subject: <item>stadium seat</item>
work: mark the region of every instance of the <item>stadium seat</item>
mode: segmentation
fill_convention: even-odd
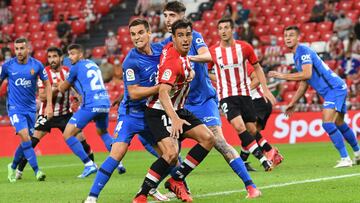
[[[99,1],[96,1],[95,5],[94,6],[94,12],[97,13],[104,15],[110,12],[110,1],[108,0],[103,0]]]
[[[37,0],[25,0],[25,4],[28,6],[34,5],[37,4]]]
[[[353,11],[348,11],[346,14],[347,17],[351,19],[354,24],[357,22],[360,10],[351,10]]]
[[[127,45],[132,43],[129,35],[118,35],[118,39],[117,37],[119,44],[121,44],[123,46]]]
[[[310,46],[312,49],[318,53],[324,53],[326,50],[326,42],[324,41],[315,41],[313,42],[312,42]]]
[[[34,57],[35,58],[40,61],[44,64],[46,64],[47,60],[47,52],[44,50],[37,50],[36,52],[35,50]]]
[[[251,9],[256,7],[256,1],[252,0],[244,0],[243,3],[244,8]]]
[[[276,7],[274,6],[271,6],[267,7],[262,10],[264,12],[260,13],[265,16],[273,16],[275,13]]]
[[[31,32],[30,39],[31,41],[42,40],[43,40],[45,34],[43,33],[45,32],[39,31],[37,32]]]
[[[15,33],[23,33],[27,31],[28,27],[28,23],[19,23],[21,24],[16,24],[14,30],[15,28]]]
[[[328,31],[328,32],[321,33],[320,38],[320,40],[325,41],[329,41],[331,37],[333,34],[333,32],[332,31]]]
[[[270,34],[278,36],[282,36],[284,31],[284,27],[285,29],[284,25],[274,25],[270,27]]]
[[[281,4],[283,5],[278,5],[277,10],[279,15],[284,17],[290,15],[292,8],[292,6],[291,5]]]
[[[278,16],[269,16],[266,21],[266,24],[270,26],[271,27],[279,24],[280,18],[282,17]]]
[[[308,42],[314,42],[319,40],[320,38],[320,33],[318,32],[314,32],[310,33],[306,33],[305,36],[305,41]]]
[[[60,47],[62,42],[61,39],[60,39],[56,37],[55,38],[49,39],[46,41],[46,47],[52,47],[50,46]]]
[[[40,40],[32,41],[32,44],[31,42],[34,51],[41,50],[47,47],[44,46],[46,45],[46,41],[45,41],[41,39]]]
[[[129,45],[122,47],[122,53],[125,55],[129,54],[127,53],[134,47],[132,45]]]
[[[314,5],[316,0],[303,0],[303,3],[307,4],[307,11],[306,9],[307,12],[311,12],[312,9]]]
[[[30,14],[33,13],[38,13],[39,11],[40,5],[38,4],[34,4],[36,5],[32,5],[26,6],[26,13]]]
[[[300,28],[301,32],[305,33],[306,34],[311,32],[315,32],[316,24],[317,23],[304,23],[306,24],[302,24]]]
[[[215,20],[216,16],[216,11],[214,10],[209,11],[211,10],[207,11],[204,11],[202,15],[202,20],[207,21],[205,22],[209,22]]]
[[[270,4],[274,5],[279,8],[287,4],[286,0],[274,0],[270,2],[272,3]]]
[[[324,32],[331,31],[332,31],[333,25],[333,23],[328,21],[323,22],[317,23],[316,28],[316,30],[322,33]]]
[[[271,35],[261,35],[259,38],[262,43],[266,45],[270,44],[271,40]]]
[[[280,46],[284,47],[284,39],[283,35],[279,35],[278,37],[277,35],[277,44]]]
[[[256,23],[254,24],[259,25],[266,25],[266,21],[267,17],[265,16],[257,16],[256,19]]]
[[[212,4],[209,2],[204,2],[200,4],[199,7],[199,11],[202,13],[207,10],[212,10]]]
[[[268,0],[258,0],[257,5],[263,8],[263,9],[266,8],[270,7],[270,4],[272,4],[272,2]]]
[[[13,16],[16,16],[23,13],[26,8],[26,6],[24,5],[21,5],[17,6],[12,6],[9,8],[12,13]]]
[[[86,23],[84,19],[78,19],[80,20],[72,21],[71,24],[73,34],[79,35],[85,33],[86,31]]]
[[[339,10],[348,11],[352,10],[353,2],[351,1],[340,1],[338,4],[338,8]]]
[[[29,13],[29,15],[27,19],[27,20],[30,24],[39,22],[40,17],[38,13]]]
[[[71,13],[73,12],[80,11],[81,11],[81,7],[82,3],[80,2],[73,2],[75,3],[70,3],[69,6],[69,8],[68,8]]]
[[[42,29],[42,24],[39,22],[35,22],[30,24],[28,29],[30,33],[31,32],[32,33],[41,31]]]
[[[129,30],[127,26],[121,26],[119,27],[117,32],[119,36],[129,35]]]
[[[46,31],[45,34],[45,39],[48,40],[56,38],[58,38],[58,36],[57,31]]]
[[[104,46],[100,46],[93,48],[92,53],[92,57],[98,59],[102,59],[105,54],[106,56],[106,50]]]
[[[221,19],[221,17],[223,14],[227,5],[227,4],[221,1],[216,1],[213,7],[213,11],[217,12],[216,13],[215,17],[219,19],[220,17]]]
[[[354,4],[354,10],[360,10],[360,1],[356,0]]]
[[[325,62],[328,66],[330,69],[335,70],[337,67],[337,61],[335,60],[326,60]]]
[[[3,25],[2,28],[2,32],[6,33],[7,34],[12,35],[13,34],[15,25],[13,24],[5,24],[7,25]]]
[[[51,2],[55,4],[64,2],[66,0],[51,0]]]
[[[205,25],[205,21],[201,20],[197,21],[194,21],[192,25],[194,30],[201,32],[199,31],[202,30],[203,30],[203,26]]]
[[[309,13],[305,13],[297,15],[297,19],[296,17],[298,23],[303,24],[303,23],[307,23],[310,19],[310,15],[312,14]]]
[[[201,20],[201,14],[198,12],[193,12],[189,14],[187,18],[191,20],[193,22]]]
[[[57,22],[55,21],[50,21],[52,22],[47,22],[43,24],[43,30],[46,31],[54,31],[56,30]]]
[[[306,13],[305,10],[306,12],[307,5],[305,4],[298,4],[300,5],[294,6],[293,7],[292,13],[296,14],[298,16],[302,15]]]
[[[11,0],[11,5],[14,7],[22,6],[24,4],[24,0]]]
[[[263,35],[268,34],[269,26],[267,25],[258,25],[260,26],[256,26],[254,31],[255,35],[259,37],[259,36]]]
[[[27,19],[27,14],[20,14],[16,16],[15,16],[13,20],[13,22],[15,25],[25,23]]]
[[[302,4],[302,0],[289,0],[286,2],[294,7],[294,8],[301,4]]]
[[[15,33],[15,38],[18,38],[23,37],[28,39],[30,37],[30,33],[28,32],[17,32],[19,33]]]
[[[56,15],[60,12],[66,11],[68,6],[68,3],[64,2],[58,2],[60,3],[55,3],[53,8],[54,12],[54,16],[58,16]]]
[[[294,25],[295,23],[296,15],[293,14],[293,15],[284,16],[281,21],[281,23],[285,25],[286,26]]]
[[[284,92],[283,96],[284,102],[290,102],[294,96],[295,95],[295,91],[288,91]]]
[[[287,81],[283,83],[283,86],[284,90],[289,91],[296,91],[297,82],[295,81]]]

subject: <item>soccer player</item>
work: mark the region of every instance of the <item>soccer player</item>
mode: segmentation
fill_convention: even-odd
[[[125,88],[124,96],[118,111],[119,115],[117,125],[114,132],[115,137],[110,154],[100,167],[90,191],[89,195],[86,200],[87,203],[96,202],[101,191],[110,178],[118,163],[122,160],[126,153],[131,141],[135,134],[139,134],[143,143],[147,142],[146,146],[155,144],[149,129],[144,119],[144,112],[146,108],[146,98],[158,92],[159,86],[155,86],[156,74],[158,70],[158,66],[162,49],[162,45],[158,44],[151,44],[150,41],[151,32],[149,23],[143,19],[136,19],[129,24],[130,36],[135,47],[127,55],[123,63],[124,82]],[[149,193],[159,201],[167,200],[167,197],[162,195],[155,188]]]
[[[44,83],[40,80],[38,81],[39,91],[39,98],[41,101],[40,107],[36,121],[35,126],[35,130],[34,134],[31,138],[33,149],[37,145],[42,138],[54,128],[57,128],[63,132],[68,121],[72,116],[72,113],[70,109],[71,102],[70,101],[70,90],[65,91],[65,94],[61,93],[57,90],[58,81],[65,79],[69,72],[69,68],[61,65],[61,61],[62,53],[61,49],[55,47],[51,47],[47,49],[47,59],[49,66],[45,67],[46,72],[48,76],[50,84],[52,87],[52,96],[53,110],[54,110],[52,119],[48,120],[45,114],[45,109],[47,104],[45,88]],[[89,156],[90,159],[94,160],[93,154],[90,147],[81,132],[77,133],[77,137],[80,141],[85,151]],[[23,158],[18,167],[16,171],[16,179],[21,179],[23,170],[27,164],[27,160]]]
[[[0,86],[5,79],[8,78],[8,99],[7,108],[11,123],[14,127],[17,135],[19,135],[21,139],[21,144],[16,150],[13,162],[8,165],[8,179],[11,183],[16,182],[16,174],[15,170],[22,158],[25,157],[29,162],[35,173],[36,179],[40,181],[44,181],[46,177],[45,173],[39,170],[36,155],[32,146],[31,137],[33,135],[36,115],[36,85],[38,77],[43,81],[44,81],[47,98],[47,106],[45,109],[45,114],[49,119],[53,116],[51,86],[43,66],[39,61],[29,56],[29,47],[28,40],[24,38],[17,38],[14,43],[14,47],[16,56],[3,64],[0,76]]]
[[[360,163],[360,152],[358,143],[356,137],[353,132],[344,121],[344,116],[347,110],[346,107],[347,87],[344,81],[325,64],[315,51],[299,42],[300,32],[299,28],[296,26],[290,26],[285,29],[284,34],[285,45],[289,48],[294,55],[295,68],[296,68],[298,72],[289,74],[272,71],[269,72],[269,77],[272,77],[287,80],[300,81],[300,85],[296,93],[291,101],[286,108],[285,114],[289,116],[294,112],[298,101],[305,93],[309,85],[314,88],[319,95],[324,98],[322,117],[323,122],[322,126],[329,135],[331,140],[338,151],[340,155],[341,159],[334,167],[336,168],[343,167],[348,167],[352,166],[352,162],[349,156],[344,143],[343,138],[350,144],[354,152],[355,156],[354,162],[358,164]]]
[[[178,141],[186,138],[190,138],[196,140],[197,144],[191,149],[185,159],[177,170],[167,182],[166,187],[176,194],[177,198],[187,202],[193,201],[191,197],[187,192],[186,188],[183,182],[184,178],[205,158],[214,145],[214,139],[212,134],[206,126],[190,112],[184,108],[184,103],[189,90],[189,82],[193,79],[194,73],[190,66],[190,62],[186,55],[190,49],[192,40],[192,26],[190,22],[186,20],[178,20],[172,24],[172,32],[173,42],[165,46],[160,59],[158,80],[159,88],[159,94],[149,97],[145,114],[145,119],[162,154],[151,166],[145,178],[140,190],[132,202],[147,202],[147,195],[152,188],[156,188],[159,182],[171,166],[176,164],[178,156]]]
[[[220,43],[210,48],[210,54],[205,53],[191,58],[194,61],[200,61],[207,62],[212,60],[216,66],[215,71],[217,82],[217,91],[220,101],[220,105],[228,120],[238,133],[242,143],[242,148],[251,153],[259,160],[266,171],[271,171],[272,167],[271,163],[263,153],[256,140],[262,139],[262,135],[258,131],[255,124],[256,118],[254,111],[253,113],[254,106],[250,94],[250,81],[247,76],[247,72],[245,64],[247,60],[254,66],[256,74],[264,90],[264,97],[267,102],[275,103],[275,99],[269,90],[266,85],[266,79],[252,47],[247,43],[243,41],[236,41],[233,37],[234,22],[229,17],[223,17],[218,23],[218,30],[220,38]],[[244,161],[248,157],[241,156]]]
[[[256,188],[247,172],[243,162],[238,153],[232,146],[227,143],[223,135],[221,127],[221,123],[216,92],[211,83],[208,73],[207,65],[203,63],[195,63],[193,65],[195,73],[195,78],[191,81],[190,86],[189,94],[185,103],[185,108],[194,114],[198,118],[211,130],[215,137],[215,149],[220,152],[233,170],[244,182],[248,192],[247,198],[254,198],[261,194]],[[171,26],[176,20],[183,19],[185,15],[186,8],[182,2],[174,1],[166,4],[163,11],[167,28],[171,34]],[[192,43],[188,55],[195,55],[209,53],[209,51],[200,33],[193,30],[192,35]],[[168,43],[173,40],[171,36],[162,43]]]
[[[68,52],[72,65],[70,69],[69,75],[65,81],[60,81],[58,86],[59,92],[64,93],[73,85],[77,91],[81,94],[82,100],[81,108],[72,116],[66,126],[63,136],[68,146],[81,160],[84,164],[85,168],[82,174],[77,177],[84,178],[97,171],[97,165],[89,158],[81,144],[75,135],[87,125],[90,121],[95,120],[97,131],[109,152],[111,149],[112,138],[107,131],[108,123],[108,114],[110,107],[110,103],[109,96],[104,85],[99,67],[91,60],[83,59],[83,49],[81,45],[77,44],[73,44],[68,46]]]

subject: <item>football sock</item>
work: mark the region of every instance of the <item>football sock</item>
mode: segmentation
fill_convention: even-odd
[[[187,175],[198,165],[200,164],[207,155],[210,152],[204,148],[199,144],[196,144],[189,152],[186,157],[184,161],[182,162],[180,167],[178,167],[176,172],[172,174],[172,177],[176,180],[184,180]]]
[[[89,163],[87,162],[92,162],[84,150],[84,149],[79,141],[76,137],[72,136],[66,140],[66,143],[76,156],[78,156],[84,164]]]
[[[335,124],[330,122],[328,123],[323,123],[322,126],[329,135],[329,136],[335,147],[338,151],[340,154],[341,158],[345,158],[348,157],[348,154],[344,143],[342,134],[341,133],[337,128]]]
[[[82,140],[84,141],[81,141],[82,147],[83,145],[84,150],[87,154],[90,160],[94,161],[94,155],[89,144],[88,144],[86,140]]]
[[[162,157],[160,157],[153,163],[145,177],[144,181],[138,194],[137,195],[137,196],[141,195],[145,195],[147,196],[149,192],[152,188],[156,188],[159,182],[163,176],[168,170],[170,166]]]
[[[101,135],[101,138],[104,143],[106,147],[109,152],[111,151],[111,147],[113,140],[113,139],[110,135],[109,133],[104,133],[106,134]]]
[[[259,146],[264,150],[267,152],[271,150],[272,148],[271,146],[263,136],[258,132],[257,132],[255,136],[256,141]]]
[[[146,150],[154,156],[158,158],[159,156],[157,152],[155,150],[142,136],[138,136],[139,139],[142,144]]]
[[[239,156],[238,158],[231,160],[229,163],[230,166],[237,175],[241,178],[245,185],[245,187],[251,185],[255,187],[256,187],[251,178],[247,170],[243,161]]]
[[[25,157],[23,157],[20,162],[18,166],[18,170],[21,171],[23,171],[27,163],[27,161]],[[31,137],[32,145],[33,148],[35,148],[37,144],[38,144],[40,140],[39,139],[35,137]]]
[[[26,142],[21,143],[21,146],[23,150],[25,158],[26,158],[31,166],[35,173],[35,174],[39,171],[38,166],[36,155],[34,150],[32,146],[32,142],[30,141],[28,141]]]
[[[16,168],[21,160],[23,157],[24,159],[24,155],[23,150],[21,146],[22,145],[19,145],[16,150],[15,153],[13,161],[11,167],[12,169],[16,169]]]
[[[114,170],[115,170],[119,163],[118,161],[109,156],[100,167],[97,173],[93,184],[90,191],[89,196],[92,196],[97,198],[99,194],[110,178]]]
[[[345,139],[351,146],[354,152],[355,152],[359,151],[359,147],[357,139],[354,133],[346,123],[342,124],[344,125],[338,126],[337,127],[338,129],[342,134]]]
[[[255,139],[248,131],[244,131],[244,132],[239,135],[239,136],[241,140],[242,144],[241,144],[245,151],[249,151],[251,153],[262,163],[265,161],[267,161],[267,158],[264,156]]]
[[[245,150],[243,147],[240,152],[240,156],[243,161],[247,161],[248,158],[250,154],[250,152]]]

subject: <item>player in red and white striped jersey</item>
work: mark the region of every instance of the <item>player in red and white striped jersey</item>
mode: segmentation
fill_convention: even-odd
[[[221,40],[218,44],[211,47],[210,50],[210,54],[199,55],[191,58],[192,61],[207,62],[212,60],[215,65],[215,73],[217,81],[217,91],[220,101],[220,105],[228,120],[237,131],[242,142],[243,151],[251,152],[255,157],[259,159],[266,171],[270,171],[272,168],[271,163],[263,154],[256,141],[261,139],[262,137],[255,126],[256,116],[252,109],[254,109],[250,93],[250,79],[247,75],[247,71],[245,63],[248,61],[254,66],[256,75],[264,89],[264,97],[268,102],[275,103],[275,98],[268,89],[266,85],[266,79],[257,58],[251,45],[244,41],[238,41],[233,38],[234,23],[229,17],[224,17],[218,23],[218,32]],[[247,159],[247,157],[240,156],[244,159]]]
[[[251,92],[250,92],[255,110],[256,118],[256,125],[258,132],[261,132],[265,127],[268,119],[272,111],[272,105],[270,102],[266,102],[263,96],[263,89],[256,75],[254,67],[248,62],[246,64],[248,77],[252,80],[250,86]],[[273,166],[276,166],[282,162],[283,158],[276,147],[272,147],[265,138],[260,138],[257,142],[258,144],[266,154],[267,158],[273,162]],[[252,168],[248,164],[247,165],[248,168]],[[247,157],[244,154],[243,157]],[[241,153],[246,153],[245,151]]]
[[[46,94],[44,90],[44,86],[40,80],[39,83],[39,98],[41,102],[40,108],[38,112],[38,116],[35,125],[35,129],[34,136],[31,138],[32,142],[32,146],[35,147],[42,138],[54,128],[57,128],[63,132],[68,121],[72,117],[72,113],[70,108],[71,104],[70,99],[70,91],[65,91],[65,93],[62,93],[57,90],[57,85],[59,81],[63,81],[67,76],[69,72],[69,68],[61,65],[62,52],[59,48],[55,47],[50,47],[47,51],[47,58],[50,65],[45,68],[49,78],[50,84],[52,85],[53,91],[52,93],[53,97],[52,105],[53,103],[54,116],[48,121],[45,115],[46,101]],[[86,141],[82,133],[80,132],[75,136],[80,140],[83,147],[85,151],[89,154],[89,158],[93,160],[94,158],[93,154],[90,147]],[[20,163],[16,172],[16,178],[21,179],[23,169],[26,166],[27,160],[23,159]]]
[[[178,142],[185,138],[195,139],[198,143],[190,150],[185,159],[175,173],[173,173],[171,178],[166,181],[165,186],[176,194],[177,197],[183,201],[189,202],[193,200],[188,193],[183,182],[185,178],[207,155],[214,145],[214,138],[210,130],[198,119],[190,112],[183,108],[184,104],[189,88],[189,83],[195,74],[191,68],[187,54],[190,50],[192,39],[192,26],[190,22],[182,19],[173,23],[172,28],[172,32],[173,42],[164,47],[160,60],[158,77],[159,91],[158,95],[149,98],[148,106],[145,112],[145,119],[155,140],[163,155],[155,161],[150,168],[147,174],[139,192],[133,201],[134,203],[141,202],[147,202],[147,196],[150,190],[157,186],[162,177],[166,174],[170,167],[176,164],[178,159]]]

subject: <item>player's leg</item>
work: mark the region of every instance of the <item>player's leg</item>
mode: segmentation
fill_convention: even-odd
[[[92,150],[90,145],[87,143],[86,138],[83,133],[84,132],[80,131],[76,134],[76,138],[81,142],[81,144],[91,160],[94,161],[94,154]]]
[[[142,136],[138,136],[139,141],[141,142],[144,147],[149,153],[158,158],[159,156],[158,152],[154,149],[152,145],[143,137]]]

